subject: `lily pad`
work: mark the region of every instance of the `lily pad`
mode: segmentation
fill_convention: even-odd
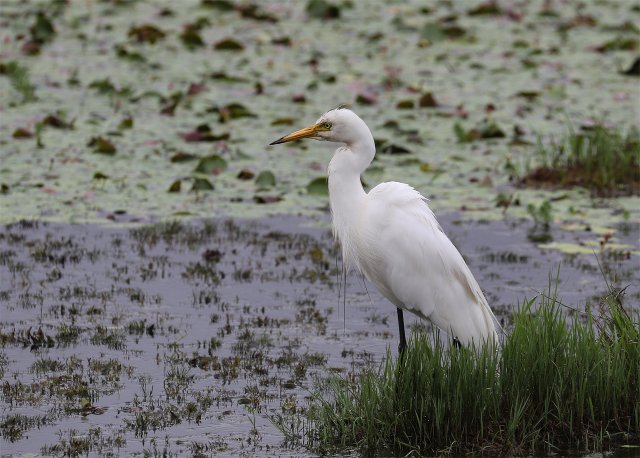
[[[600,45],[595,48],[597,52],[605,53],[613,51],[632,51],[638,49],[638,39],[634,37],[619,36]]]
[[[629,76],[633,76],[637,77],[640,76],[640,57],[637,57],[627,70],[624,71],[623,74]]]
[[[245,83],[248,81],[246,78],[238,76],[230,75],[228,73],[221,71],[213,72],[209,75],[211,79],[224,82],[233,83]]]
[[[318,177],[309,182],[306,188],[309,195],[324,196],[328,196],[328,182],[327,177]]]
[[[189,143],[196,142],[212,142],[229,139],[230,135],[229,133],[213,134],[210,127],[206,124],[202,124],[198,126],[192,131],[179,134],[183,139],[185,141]]]
[[[502,11],[496,0],[490,0],[475,7],[469,10],[468,13],[470,16],[487,15],[501,15]]]
[[[255,184],[260,188],[270,188],[276,186],[276,180],[275,176],[272,171],[266,170],[259,173],[255,180]]]
[[[271,40],[272,44],[290,47],[291,45],[292,47],[292,39],[288,36],[282,36],[280,37],[274,38]]]
[[[62,117],[55,115],[50,114],[45,117],[42,121],[42,125],[58,129],[70,129],[73,127],[71,123],[66,122]]]
[[[467,34],[465,29],[455,24],[449,23],[429,22],[423,26],[420,35],[423,40],[426,40],[431,43],[435,43],[449,39],[457,39],[462,37]]]
[[[159,41],[165,38],[166,33],[156,26],[151,24],[143,24],[143,25],[131,27],[128,32],[128,36],[133,38],[139,43],[147,43],[154,44]]]
[[[108,79],[110,78],[106,78],[94,81],[89,84],[89,88],[95,89],[101,94],[106,95],[110,95],[121,96],[125,97],[131,94],[131,89],[125,86],[119,89]]]
[[[122,43],[114,45],[114,50],[117,57],[126,60],[130,62],[135,62],[139,63],[146,62],[146,58],[140,53],[136,51],[131,50],[127,44]]]
[[[122,119],[118,125],[118,130],[123,130],[132,129],[134,125],[134,121],[133,117],[129,116],[123,119]]]
[[[197,177],[199,178],[194,178],[193,184],[191,190],[192,191],[212,191],[215,189],[213,185],[208,179]]]
[[[244,50],[245,46],[241,43],[231,38],[227,38],[219,41],[214,44],[214,49],[220,51],[227,51],[238,52]]]
[[[36,16],[36,20],[30,29],[30,33],[32,41],[38,44],[44,44],[52,41],[56,34],[54,26],[50,19],[42,12],[38,12]]]
[[[225,159],[217,155],[211,155],[201,159],[193,172],[209,175],[210,174],[216,174],[226,170],[228,165]]]
[[[238,173],[237,178],[241,180],[250,180],[254,178],[255,174],[254,172],[248,169],[243,169]]]
[[[358,104],[365,105],[372,105],[376,103],[377,102],[377,98],[374,94],[370,93],[359,93],[354,101]]]
[[[199,28],[192,24],[188,24],[184,26],[183,32],[182,32],[179,37],[181,41],[186,48],[191,50],[205,46],[205,43],[200,34]]]
[[[171,95],[166,105],[161,108],[160,113],[167,116],[173,116],[178,105],[185,95],[181,92],[176,92]]]
[[[279,118],[273,121],[272,121],[271,125],[273,126],[282,125],[294,125],[296,120],[293,118],[286,117],[288,118]]]
[[[219,122],[223,123],[233,119],[241,118],[246,117],[255,117],[256,115],[250,111],[243,105],[239,103],[233,103],[217,108],[219,116]]]
[[[252,20],[264,22],[269,22],[273,23],[278,22],[278,18],[274,15],[267,12],[254,3],[245,3],[243,2],[238,5],[235,8],[240,14],[243,18],[253,19]]]
[[[15,139],[28,139],[33,138],[34,134],[30,131],[24,128],[18,128],[14,130],[12,137]]]
[[[106,180],[110,177],[109,176],[99,171],[94,173],[93,178],[95,180]]]
[[[431,92],[426,92],[420,97],[419,102],[419,107],[422,108],[434,108],[440,106]]]
[[[218,10],[219,11],[234,11],[234,2],[227,0],[201,0],[201,6]]]
[[[312,0],[308,1],[305,9],[308,16],[312,18],[328,20],[329,19],[338,19],[340,16],[340,8],[336,5],[329,2],[325,0]]]
[[[254,197],[254,201],[258,204],[270,204],[279,202],[283,200],[282,196],[276,195],[257,195],[255,196]]]
[[[411,152],[408,148],[395,144],[386,144],[380,149],[380,153],[383,154],[397,155],[400,154],[410,154]]]
[[[173,163],[180,163],[190,161],[197,159],[199,157],[193,154],[181,151],[179,151],[173,155],[170,160]]]
[[[453,128],[459,143],[463,143],[472,142],[476,140],[496,138],[503,138],[506,136],[503,130],[492,120],[485,120],[476,127],[466,130],[464,128],[460,123],[456,122]]]
[[[117,149],[114,144],[110,141],[102,137],[94,137],[89,141],[88,146],[93,147],[95,153],[103,154],[108,155],[116,155]]]
[[[414,101],[410,99],[400,100],[396,105],[396,108],[401,109],[412,109],[416,106],[415,105]]]

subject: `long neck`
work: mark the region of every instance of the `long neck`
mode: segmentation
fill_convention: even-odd
[[[372,135],[365,125],[367,135],[361,135],[361,140],[337,149],[329,165],[328,172],[328,179],[329,197],[333,221],[334,234],[341,242],[344,260],[348,264],[353,262],[357,263],[354,243],[358,240],[357,231],[361,226],[358,221],[366,208],[367,195],[362,186],[360,176],[372,161],[375,154],[375,146]]]

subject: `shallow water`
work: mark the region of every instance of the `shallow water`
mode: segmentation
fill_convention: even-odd
[[[59,456],[74,447],[82,453],[104,454],[191,454],[300,455],[305,451],[289,449],[269,417],[303,410],[316,378],[355,373],[366,367],[377,367],[389,348],[396,353],[397,335],[395,309],[355,272],[347,276],[345,303],[336,248],[324,218],[313,220],[291,217],[255,220],[208,220],[131,228],[116,228],[48,223],[22,223],[3,227],[0,233],[0,290],[3,429],[0,445],[3,454],[47,453]],[[545,250],[526,240],[530,222],[508,221],[479,223],[459,221],[459,214],[440,217],[444,228],[465,256],[499,318],[507,322],[514,304],[545,289],[560,265],[559,296],[566,305],[579,307],[607,290],[595,255],[564,255],[555,250]],[[626,295],[637,304],[640,273],[637,256],[628,259],[612,250],[599,253],[601,265],[618,273],[617,285],[631,284]],[[618,231],[618,243],[632,242],[633,231]],[[420,321],[409,315],[407,326],[420,326]],[[574,231],[572,237],[593,237],[590,233]],[[13,430],[7,425],[24,415]],[[566,239],[566,231],[551,232]]]

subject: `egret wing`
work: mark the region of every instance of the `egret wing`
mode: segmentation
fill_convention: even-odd
[[[379,185],[370,191],[366,219],[368,231],[362,237],[364,246],[359,247],[359,252],[364,254],[358,264],[368,278],[377,286],[381,293],[396,305],[429,319],[436,325],[465,343],[496,338],[494,316],[477,282],[457,249],[444,233],[422,195],[410,186],[401,183],[389,182]]]

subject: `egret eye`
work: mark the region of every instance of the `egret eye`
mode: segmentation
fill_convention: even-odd
[[[330,122],[325,122],[320,125],[324,128],[324,129],[329,130],[331,129],[332,125]]]

